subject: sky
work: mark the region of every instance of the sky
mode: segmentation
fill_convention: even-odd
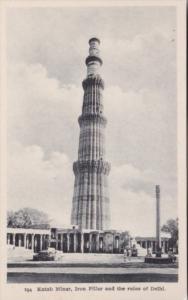
[[[89,51],[88,40],[95,35],[101,40],[100,50],[103,61],[101,75],[105,82],[104,99],[104,113],[108,120],[106,131],[106,158],[111,164],[111,171],[109,175],[109,184],[111,208],[111,229],[129,230],[134,235],[155,235],[155,184],[161,185],[161,224],[168,219],[177,217],[177,136],[176,61],[176,7],[154,7],[100,7],[20,8],[9,8],[7,14],[8,114],[8,209],[15,210],[25,207],[37,208],[47,213],[55,226],[69,227],[73,193],[74,177],[71,164],[77,160],[79,129],[77,120],[81,112],[83,97],[82,81],[86,76],[85,59]]]

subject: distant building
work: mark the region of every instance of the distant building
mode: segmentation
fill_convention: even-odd
[[[158,242],[156,237],[149,236],[145,237],[141,236],[136,236],[135,239],[138,245],[139,244],[142,248],[147,249],[149,248],[152,249],[152,253],[156,253],[157,249],[157,242]],[[169,242],[170,236],[166,235],[163,235],[163,233],[161,233],[161,245],[162,253],[167,253],[169,249]]]
[[[56,228],[46,229],[7,228],[7,244],[11,247],[20,247],[31,250],[34,252],[38,252],[42,250],[46,250],[48,247],[52,247],[60,251],[67,253],[74,253],[72,252],[81,253],[123,253],[125,248],[130,248],[133,246],[133,239],[129,236],[127,232],[118,231],[114,230],[105,231],[85,230],[79,231],[81,230],[75,228],[69,229]],[[146,250],[151,247],[153,254],[156,250],[157,241],[155,237],[136,237],[134,240],[140,247],[139,249]],[[169,243],[169,237],[161,236],[162,244],[162,249],[164,253],[168,253]]]

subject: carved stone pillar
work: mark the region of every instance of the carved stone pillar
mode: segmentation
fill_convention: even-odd
[[[40,234],[40,252],[43,248],[43,236],[44,235]]]
[[[56,234],[56,247],[55,245],[56,250],[58,250],[59,236],[59,234]]]
[[[165,252],[168,253],[169,247],[169,241],[164,242],[166,243]]]
[[[74,252],[78,251],[77,250],[77,236],[75,232],[74,234]]]
[[[15,246],[15,233],[12,234],[13,240],[13,246]]]
[[[99,252],[99,240],[100,236],[98,232],[96,235],[96,252]]]
[[[63,234],[61,234],[61,250],[63,253]]]
[[[119,247],[119,237],[116,237],[115,240],[115,247],[118,251]]]
[[[99,238],[99,248],[100,252],[103,252],[103,239],[100,240]]]
[[[24,245],[23,246],[27,249],[26,241],[27,235],[28,234],[24,233]]]
[[[38,240],[37,235],[35,235],[34,240],[34,249],[37,253],[38,247]]]
[[[50,235],[48,235],[50,234],[46,235],[47,243],[47,250],[50,246]]]
[[[11,234],[7,233],[7,243],[9,246],[10,242],[10,235]]]
[[[161,234],[160,217],[160,186],[158,185],[156,185],[156,241],[157,239],[156,244],[156,251],[159,252],[161,247]]]
[[[81,233],[81,253],[84,253],[84,233]]]
[[[68,233],[67,234],[67,252],[71,251],[70,250],[70,237]]]
[[[35,248],[35,237],[34,239],[35,235],[33,234],[31,234],[31,248],[34,252]]]
[[[18,246],[21,247],[22,240],[21,239],[21,235],[19,233],[18,238]]]
[[[29,249],[29,235],[27,235],[26,240],[26,248]]]
[[[89,252],[92,252],[92,233],[90,233],[89,236]]]

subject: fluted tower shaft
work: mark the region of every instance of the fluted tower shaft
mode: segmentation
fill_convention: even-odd
[[[78,160],[73,165],[73,169],[75,176],[74,191],[72,207],[71,222],[72,224],[77,225],[82,229],[92,229],[101,230],[109,228],[110,218],[110,207],[108,189],[108,176],[110,169],[110,164],[105,161],[105,137],[104,132],[107,121],[103,114],[103,99],[102,92],[104,88],[104,83],[99,73],[100,68],[102,64],[102,59],[100,58],[99,47],[100,41],[96,38],[89,39],[89,55],[86,59],[87,71],[87,77],[82,83],[84,91],[82,113],[78,120],[80,127],[80,131],[78,155]]]

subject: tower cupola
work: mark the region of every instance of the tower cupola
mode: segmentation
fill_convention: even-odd
[[[90,76],[99,74],[99,71],[102,64],[103,63],[101,58],[100,57],[100,51],[99,49],[100,41],[98,38],[94,37],[89,40],[89,55],[86,59],[87,71],[87,76]]]

